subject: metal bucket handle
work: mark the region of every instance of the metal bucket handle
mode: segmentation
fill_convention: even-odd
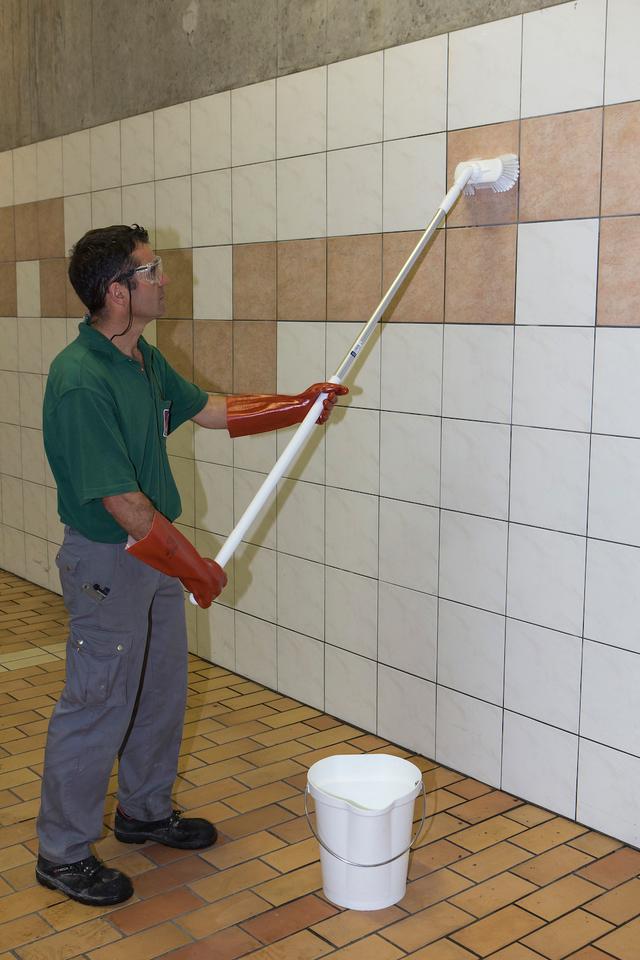
[[[422,778],[420,781],[422,793],[422,816],[420,825],[413,837],[408,847],[396,855],[386,860],[376,863],[359,863],[351,861],[341,856],[329,848],[323,841],[316,832],[311,822],[308,809],[307,800],[309,793],[309,785],[308,780],[305,788],[304,797],[304,810],[307,821],[313,835],[323,849],[340,861],[348,865],[358,867],[378,867],[390,864],[409,852],[420,835],[423,828],[426,816],[426,795],[424,781]]]

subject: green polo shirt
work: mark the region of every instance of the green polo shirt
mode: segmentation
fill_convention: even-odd
[[[58,488],[58,509],[61,520],[93,541],[113,543],[125,541],[128,535],[102,505],[102,497],[137,491],[143,492],[160,512],[172,521],[181,513],[180,497],[170,469],[164,434],[172,431],[203,409],[208,398],[205,392],[179,375],[157,349],[140,337],[138,345],[144,359],[144,372],[138,363],[125,355],[85,320],[79,325],[79,335],[51,363],[44,400],[43,423],[45,450]]]

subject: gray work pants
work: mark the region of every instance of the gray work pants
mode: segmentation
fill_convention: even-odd
[[[168,817],[172,811],[171,792],[176,775],[187,691],[187,644],[182,584],[129,555],[122,544],[93,543],[74,530],[65,527],[65,538],[57,558],[65,603],[70,617],[65,686],[50,720],[45,756],[40,813],[37,823],[41,855],[56,863],[71,863],[91,855],[90,844],[100,838],[108,783],[115,759],[119,755],[118,802],[130,817],[151,821]],[[109,589],[102,600],[94,586]]]

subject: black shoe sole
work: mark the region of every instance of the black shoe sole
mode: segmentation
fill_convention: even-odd
[[[122,843],[137,844],[143,844],[148,841],[155,842],[176,849],[205,849],[214,845],[217,839],[217,832],[214,836],[212,840],[203,843],[195,841],[173,842],[163,839],[151,833],[147,834],[141,833],[132,833],[124,834],[114,829],[115,838]]]
[[[87,897],[67,887],[62,882],[57,882],[49,878],[42,874],[36,869],[35,876],[38,883],[47,888],[53,890],[57,890],[61,892],[71,899],[84,905],[91,906],[109,906],[118,904],[130,899],[133,893],[133,889],[125,895],[115,898],[95,898]]]

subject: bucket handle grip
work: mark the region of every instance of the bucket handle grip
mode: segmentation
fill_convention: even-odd
[[[386,860],[376,863],[357,863],[341,856],[329,848],[323,841],[315,830],[310,819],[308,808],[309,784],[306,784],[304,795],[304,810],[307,821],[313,835],[323,849],[340,861],[348,865],[356,867],[378,867],[390,864],[409,852],[422,832],[426,816],[426,796],[424,780],[420,780],[422,796],[422,816],[420,825],[413,837],[408,847],[396,855]]]

